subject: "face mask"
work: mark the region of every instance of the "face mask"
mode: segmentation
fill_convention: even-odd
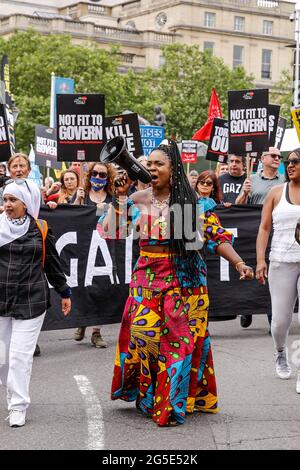
[[[90,181],[92,188],[94,191],[98,191],[102,189],[106,186],[107,182],[107,178],[102,179],[93,177],[90,177]]]

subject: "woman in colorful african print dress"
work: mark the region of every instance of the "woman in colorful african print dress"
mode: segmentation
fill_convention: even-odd
[[[117,226],[121,226],[122,217],[127,218],[127,206],[138,207],[139,215],[137,224],[140,232],[140,256],[133,271],[130,292],[124,310],[116,356],[112,386],[112,398],[135,402],[139,411],[149,416],[160,426],[183,424],[187,413],[201,411],[214,413],[218,411],[217,394],[209,332],[207,326],[209,300],[206,279],[206,266],[198,245],[190,243],[192,236],[186,236],[187,226],[195,232],[197,219],[202,222],[203,241],[208,249],[224,257],[236,267],[241,279],[250,279],[254,277],[252,269],[246,265],[232,247],[232,235],[222,227],[213,210],[215,204],[213,200],[204,198],[198,199],[196,193],[191,189],[184,170],[176,143],[169,140],[169,145],[161,145],[149,155],[147,167],[152,176],[151,188],[133,194],[130,199],[124,198],[129,186],[128,180],[119,177],[117,197],[104,222],[103,229],[109,232],[113,217],[117,217]],[[170,220],[170,208],[182,209],[178,228],[178,216]],[[188,206],[193,209],[188,216],[183,209]]]

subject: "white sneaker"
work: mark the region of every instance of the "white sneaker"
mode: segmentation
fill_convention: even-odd
[[[6,419],[9,419],[9,423],[10,427],[21,427],[25,425],[26,411],[27,410],[18,411],[20,410],[12,410],[14,409],[10,410],[9,415]]]
[[[296,384],[296,392],[300,394],[300,369],[298,372]]]
[[[282,351],[277,351],[275,354],[275,360],[276,372],[278,376],[282,379],[287,379],[290,377],[291,373],[291,368],[288,362],[287,353],[287,348],[286,348]]]

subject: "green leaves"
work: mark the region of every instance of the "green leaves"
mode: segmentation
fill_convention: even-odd
[[[168,45],[162,49],[164,64],[160,69],[148,69],[138,72],[131,69],[126,73],[119,73],[120,59],[120,49],[117,45],[108,50],[99,48],[95,42],[83,45],[74,45],[69,35],[42,35],[32,30],[25,32],[17,32],[6,41],[0,38],[0,55],[7,54],[9,58],[11,74],[11,89],[20,112],[16,127],[17,142],[18,150],[28,151],[30,145],[34,140],[35,124],[49,125],[51,77],[52,71],[58,76],[74,78],[76,92],[105,93],[107,115],[118,114],[127,109],[138,113],[150,121],[154,122],[154,105],[160,105],[167,118],[167,136],[189,139],[193,134],[206,121],[212,87],[216,88],[225,117],[227,113],[227,90],[247,88],[253,86],[252,77],[247,76],[243,68],[229,69],[220,58],[212,56],[209,52],[201,53],[198,47],[181,44]]]
[[[282,70],[280,81],[275,84],[270,95],[270,102],[273,104],[277,104],[281,106],[280,112],[280,116],[284,117],[285,119],[290,120],[291,118],[290,109],[293,105],[293,98],[292,93],[293,85],[293,81],[291,73],[287,70]]]

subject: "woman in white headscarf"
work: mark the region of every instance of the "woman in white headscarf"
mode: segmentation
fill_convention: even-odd
[[[60,295],[63,315],[68,315],[71,309],[70,290],[61,266],[59,257],[55,247],[55,240],[48,228],[46,222],[37,219],[40,205],[40,192],[36,185],[28,180],[17,180],[7,185],[3,193],[4,207],[4,213],[0,215],[0,384],[7,387],[7,399],[9,414],[9,423],[11,427],[19,427],[25,425],[26,411],[30,403],[29,388],[34,351],[47,309],[50,305],[48,281]]]

